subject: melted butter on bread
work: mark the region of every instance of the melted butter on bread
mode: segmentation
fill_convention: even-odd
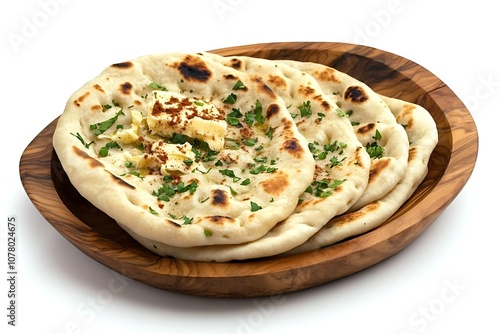
[[[177,133],[201,140],[207,143],[212,150],[219,151],[223,149],[224,145],[224,137],[226,132],[227,126],[224,113],[220,112],[215,106],[207,102],[187,97],[181,94],[167,91],[155,91],[151,94],[151,98],[148,109],[147,124],[152,133],[162,136],[170,137]]]
[[[100,139],[108,139],[118,142],[122,144],[132,144],[138,141],[139,137],[141,134],[141,128],[142,122],[144,118],[140,111],[136,110],[131,110],[131,127],[126,129],[122,128],[117,129],[112,135],[102,134],[97,137]]]
[[[195,158],[195,154],[193,153],[191,144],[187,143],[181,144],[168,144],[161,140],[154,143],[151,148],[151,152],[143,156],[138,162],[138,167],[155,167],[159,168],[162,175],[167,175],[173,172],[189,173],[193,166]]]

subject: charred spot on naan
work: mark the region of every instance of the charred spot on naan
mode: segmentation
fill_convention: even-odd
[[[172,226],[179,228],[183,227],[179,224],[169,219],[166,219],[165,222]]]
[[[212,195],[211,204],[218,207],[228,207],[229,205],[229,198],[226,192],[220,189],[216,189],[211,191]]]
[[[380,175],[384,174],[384,171],[388,168],[392,160],[388,159],[376,159],[371,162],[369,173],[369,179],[368,183],[370,184],[376,180]]]
[[[255,82],[257,85],[257,91],[266,95],[273,99],[276,99],[277,97],[271,88],[267,85],[259,78],[255,76],[254,75],[251,79],[251,81]]]
[[[304,85],[300,85],[298,89],[298,92],[307,97],[314,95],[316,93],[315,89],[309,86]]]
[[[91,92],[87,91],[75,100],[72,102],[78,107],[80,107],[83,102],[90,94],[90,93]]]
[[[226,223],[234,223],[235,221],[235,219],[231,217],[218,215],[213,215],[215,216],[210,216],[206,217],[208,221],[214,224],[215,225],[222,225]]]
[[[75,155],[81,158],[85,161],[87,162],[88,167],[93,168],[103,168],[105,167],[103,163],[102,163],[98,160],[90,156],[84,151],[75,146],[72,147],[72,148]]]
[[[128,69],[133,67],[133,63],[129,61],[128,62],[124,62],[112,64],[111,67],[121,69]]]
[[[363,168],[365,167],[363,162],[364,160],[363,153],[365,153],[365,149],[362,147],[358,147],[355,152],[354,159],[353,159],[348,163],[353,164],[361,168]]]
[[[232,74],[225,74],[227,75],[223,75],[223,78],[229,81],[236,81],[240,79],[236,76]],[[236,88],[240,91],[248,91],[248,87],[244,85],[243,85]]]
[[[376,211],[380,207],[380,203],[377,201],[366,205],[360,210],[345,214],[335,217],[329,222],[327,226],[330,227],[334,225],[338,227],[352,223],[354,223],[364,217],[371,214],[371,213]]]
[[[279,114],[280,112],[280,106],[274,103],[269,105],[266,111],[266,117],[268,120],[274,116]]]
[[[344,94],[344,98],[345,100],[349,100],[354,103],[362,103],[368,100],[368,96],[361,86],[351,86],[346,89],[346,90]]]
[[[102,93],[105,93],[105,90],[98,84],[94,84],[93,87],[94,89]]]
[[[360,135],[364,135],[371,132],[376,126],[376,124],[374,123],[369,123],[367,124],[362,126],[357,129],[356,130],[357,134]]]
[[[184,58],[182,62],[174,64],[173,67],[177,69],[182,76],[187,80],[190,81],[206,82],[212,77],[212,73],[203,60],[197,57],[189,55]]]
[[[331,106],[327,101],[323,101],[322,100],[321,105],[326,111],[330,109],[331,107]]]
[[[107,170],[105,168],[104,164],[89,155],[84,151],[75,146],[73,146],[73,151],[75,155],[81,158],[86,162],[88,167],[90,168],[97,169],[104,169],[112,178],[113,182],[117,183],[119,185],[127,187],[125,188],[135,189],[135,187],[129,184],[123,180]]]
[[[117,184],[126,188],[135,190],[136,188],[132,185],[131,185],[123,180],[123,179],[115,175],[107,170],[106,170],[112,178],[113,181]]]
[[[304,150],[296,138],[292,138],[285,141],[280,149],[280,151],[284,151],[298,159],[301,159],[304,153]]]
[[[407,131],[412,128],[414,122],[413,117],[413,113],[416,108],[415,106],[407,104],[403,107],[401,112],[396,118],[397,123],[405,126],[405,130]]]
[[[282,88],[286,88],[287,86],[287,84],[285,80],[280,76],[269,74],[268,77],[268,82],[274,86],[272,87]]]
[[[409,150],[408,158],[408,162],[411,162],[415,160],[419,156],[419,152],[417,148],[415,147],[411,147]]]
[[[325,69],[321,71],[317,71],[313,72],[314,76],[319,78],[320,81],[335,83],[341,83],[341,81],[336,77],[336,73],[335,70],[329,68],[325,68]]]
[[[233,68],[238,70],[241,69],[242,65],[242,64],[241,60],[240,60],[236,58],[232,58],[230,61],[230,66]]]
[[[131,83],[130,82],[126,82],[120,85],[120,92],[124,94],[125,95],[130,95],[131,92],[133,87]]]
[[[274,195],[279,195],[284,191],[286,190],[289,185],[289,177],[286,173],[279,171],[275,173],[274,177],[261,182],[260,185],[267,194]]]

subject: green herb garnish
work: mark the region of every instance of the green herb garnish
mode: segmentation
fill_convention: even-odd
[[[223,100],[224,103],[228,104],[232,104],[236,103],[237,99],[237,95],[236,95],[233,93],[231,93],[228,97]]]
[[[151,83],[147,86],[154,89],[158,89],[162,91],[168,91],[168,89],[166,87],[154,82]]]
[[[241,126],[239,119],[243,116],[239,109],[233,108],[231,113],[229,113],[226,117],[226,121],[229,125],[236,126]]]
[[[250,203],[251,205],[251,212],[255,212],[262,209],[262,207],[256,203],[251,201]]]
[[[255,108],[251,110],[246,113],[244,119],[245,123],[251,126],[252,125],[256,122],[262,124],[265,122],[265,118],[263,115],[263,111],[262,104],[257,99]]]
[[[303,102],[302,105],[298,106],[298,108],[300,111],[300,116],[303,117],[310,117],[312,114],[311,106],[310,101],[305,101],[307,102]]]
[[[121,149],[121,146],[116,142],[109,142],[99,150],[99,154],[101,157],[105,157],[108,155],[109,151],[110,148],[114,148]]]
[[[244,89],[246,88],[244,84],[239,80],[238,80],[235,85],[234,85],[232,89],[235,90]]]
[[[76,135],[72,133],[69,133],[74,136],[81,142],[84,147],[88,149],[90,146],[90,145],[94,143],[94,141],[92,141],[88,143],[86,143],[81,135],[77,131]]]
[[[304,192],[309,193],[317,197],[324,198],[330,196],[337,187],[343,183],[347,179],[341,180],[336,179],[332,181],[331,182],[323,180],[319,181],[315,181],[311,183],[311,185]]]
[[[163,201],[169,202],[176,194],[188,192],[192,194],[197,190],[198,184],[195,180],[186,185],[183,181],[175,185],[172,182],[172,176],[165,176],[163,180],[165,182],[157,191],[153,191],[152,195]]]
[[[96,136],[97,136],[101,134],[110,128],[117,120],[120,115],[124,115],[123,110],[119,110],[115,115],[115,116],[105,121],[90,125],[90,131],[91,129]]]

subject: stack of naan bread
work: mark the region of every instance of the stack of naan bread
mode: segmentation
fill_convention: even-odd
[[[271,60],[241,56],[225,57],[210,53],[182,53],[178,52],[146,56],[110,66],[71,96],[59,120],[53,139],[54,148],[73,185],[88,200],[115,220],[126,231],[145,247],[158,254],[187,260],[224,262],[290,254],[321,248],[374,229],[394,214],[412,194],[427,174],[427,164],[438,139],[435,122],[427,110],[418,105],[377,94],[365,84],[337,70],[320,64],[286,60]]]

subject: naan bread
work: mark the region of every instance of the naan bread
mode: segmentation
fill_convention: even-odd
[[[200,247],[180,248],[135,236],[144,246],[162,255],[182,259],[202,261],[216,261],[220,262],[270,256],[285,252],[301,244],[313,235],[333,217],[343,213],[362,196],[367,186],[370,168],[370,158],[363,146],[358,140],[348,119],[344,114],[338,112],[335,102],[325,95],[315,80],[309,75],[286,65],[267,60],[248,57],[234,57],[226,58],[204,52],[204,56],[227,66],[233,67],[244,73],[257,76],[264,82],[280,97],[284,100],[301,134],[305,136],[316,162],[314,178],[308,188],[300,197],[300,203],[291,215],[272,229],[260,239],[245,244],[204,246]]]
[[[397,99],[381,96],[396,118],[399,124],[403,126],[408,136],[409,143],[408,166],[406,174],[391,191],[381,199],[368,204],[354,212],[335,217],[316,234],[302,245],[287,253],[288,255],[324,247],[341,241],[347,238],[362,234],[379,226],[392,216],[414,192],[427,174],[428,168],[427,166],[432,152],[437,144],[438,135],[435,123],[429,112],[421,106]]]
[[[289,61],[285,59],[283,63],[312,75],[317,81],[324,93],[334,99],[339,107],[348,117],[360,142],[371,152],[372,160],[370,170],[370,177],[368,186],[363,195],[349,210],[354,211],[384,196],[395,187],[398,182],[402,179],[406,172],[408,156],[408,141],[405,131],[396,121],[388,106],[369,86],[345,73],[324,65],[308,62]]]
[[[299,132],[282,99],[276,96],[271,89],[256,77],[224,66],[197,54],[169,53],[142,57],[131,61],[112,65],[73,94],[58,122],[53,139],[53,145],[65,171],[76,189],[93,204],[118,222],[123,228],[140,237],[179,247],[188,247],[219,244],[235,244],[249,242],[260,238],[294,211],[301,195],[311,183],[314,173],[315,163],[306,140]],[[180,109],[184,114],[178,115]]]
[[[324,247],[375,228],[390,218],[411,195],[426,175],[429,158],[437,142],[436,126],[428,112],[420,106],[377,94],[366,85],[344,73],[323,65],[286,60],[270,60],[248,57],[224,57],[208,53],[169,53],[142,57],[110,66],[71,96],[59,120],[53,139],[54,147],[63,167],[75,188],[96,207],[107,214],[140,243],[157,254],[186,260],[223,262],[292,254]]]

